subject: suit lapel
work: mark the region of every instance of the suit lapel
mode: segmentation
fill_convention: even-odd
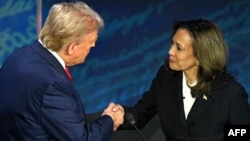
[[[57,59],[45,48],[37,41],[35,41],[31,46],[35,52],[41,56],[43,58],[54,68],[61,74],[65,74],[66,78],[67,76],[65,72],[64,69]]]
[[[183,125],[186,125],[186,122],[184,110],[183,98],[182,91],[182,73],[178,73],[177,77],[172,81],[173,87],[174,87],[176,88],[172,90],[176,90],[176,92],[173,91],[173,93],[177,93],[173,95],[172,93],[173,97],[174,96],[173,100],[177,102],[173,102],[173,104],[177,103],[176,107],[177,109],[180,120],[183,122]],[[178,86],[177,90],[176,87],[176,86]]]
[[[196,99],[193,106],[192,107],[187,118],[187,123],[189,124],[193,122],[206,108],[213,99],[213,97],[209,97],[204,94],[203,95],[197,98]]]
[[[36,53],[38,54],[44,59],[55,69],[61,74],[64,74],[66,78],[67,76],[64,70],[64,69],[57,59],[45,48],[37,41],[35,41],[31,46]],[[86,116],[85,109],[83,108],[84,106],[79,95],[78,96],[78,92],[74,89],[72,89],[73,93],[76,97],[76,100],[78,104],[79,104],[82,111],[84,115],[85,118]]]

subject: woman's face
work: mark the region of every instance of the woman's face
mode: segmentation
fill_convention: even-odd
[[[190,35],[188,31],[185,29],[179,28],[174,35],[172,39],[172,43],[169,52],[169,65],[172,70],[181,71],[197,71],[198,69],[197,65],[196,64],[196,59],[193,54],[193,46],[192,48],[193,39]]]

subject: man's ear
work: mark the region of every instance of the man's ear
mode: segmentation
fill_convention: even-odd
[[[66,53],[69,55],[73,54],[75,50],[76,44],[75,43],[71,43],[67,45],[66,49]]]

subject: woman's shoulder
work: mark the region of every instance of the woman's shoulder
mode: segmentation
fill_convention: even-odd
[[[237,80],[236,78],[228,73],[224,73],[222,74],[215,79],[213,83],[213,87],[218,88],[225,89],[225,88],[229,90],[230,91],[240,91],[246,93],[244,86],[238,81]]]

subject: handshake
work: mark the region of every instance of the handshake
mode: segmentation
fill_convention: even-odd
[[[110,116],[113,120],[114,124],[114,129],[112,130],[116,131],[118,127],[122,124],[123,124],[124,120],[124,109],[121,105],[113,103],[110,103],[106,109],[105,108],[102,114],[103,115],[101,116],[106,115]]]

